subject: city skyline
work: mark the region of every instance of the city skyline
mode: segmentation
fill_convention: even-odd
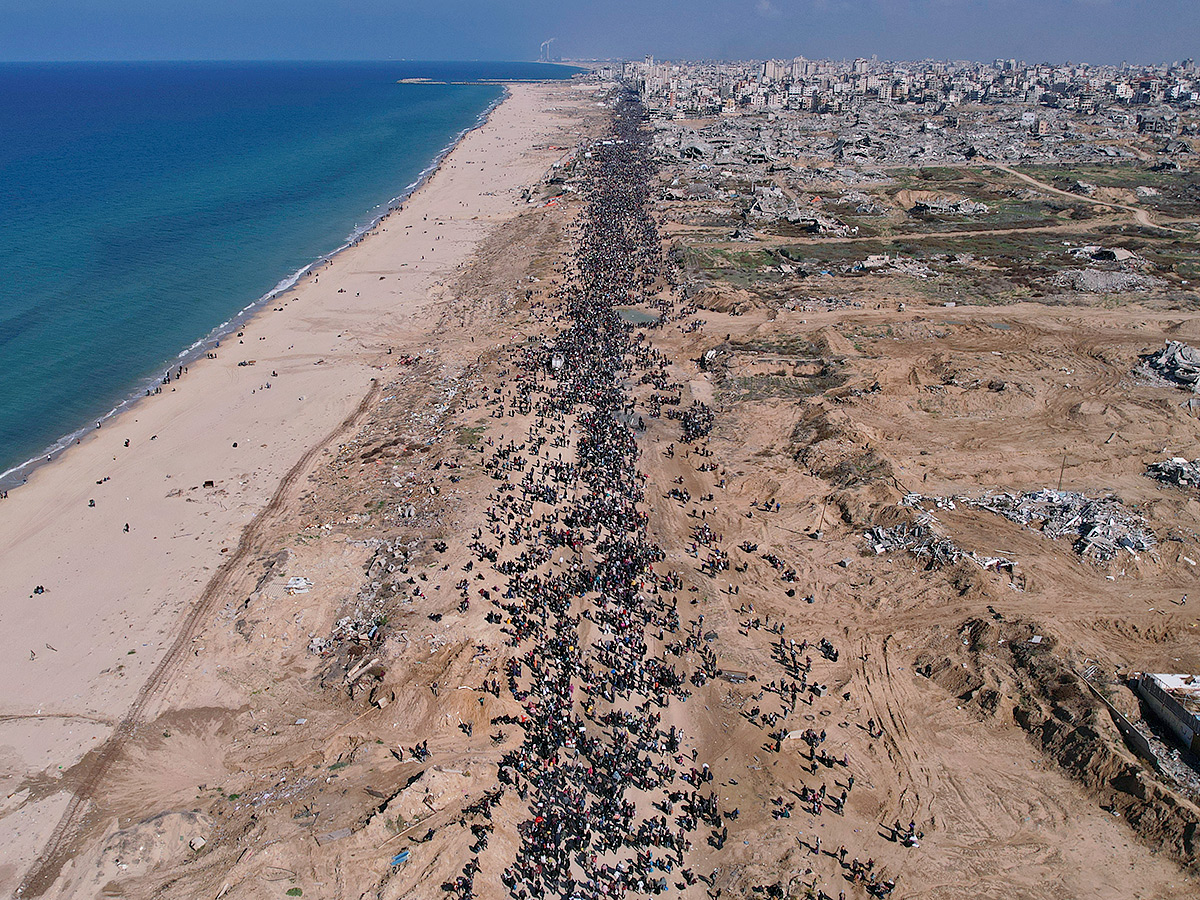
[[[848,58],[877,56],[889,60],[990,60],[998,57],[1050,63],[1159,64],[1196,55],[1200,39],[1194,4],[1185,0],[1042,0],[726,0],[640,4],[622,0],[602,5],[539,0],[517,4],[454,0],[439,4],[361,0],[351,6],[334,0],[218,0],[202,5],[126,0],[0,0],[6,27],[0,38],[0,61],[234,59],[536,59],[544,43],[553,39],[552,55],[568,59],[638,59],[649,53],[664,59]]]

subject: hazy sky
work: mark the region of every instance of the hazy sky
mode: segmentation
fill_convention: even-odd
[[[542,40],[556,38],[555,51],[566,58],[639,57],[651,52],[660,58],[854,57],[967,59],[1022,58],[1030,61],[1159,62],[1200,55],[1200,0],[421,0],[0,0],[0,60],[104,59],[535,59]]]

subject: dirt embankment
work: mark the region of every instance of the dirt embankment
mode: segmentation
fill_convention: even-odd
[[[1068,651],[1031,622],[1004,619],[997,612],[992,619],[971,618],[954,632],[943,634],[914,659],[918,671],[982,715],[1004,718],[1020,726],[1035,744],[1096,796],[1103,807],[1124,818],[1147,845],[1164,851],[1181,863],[1195,869],[1198,865],[1200,810],[1127,748],[1110,713],[1080,676]],[[1136,713],[1137,702],[1126,688],[1110,687],[1114,701]]]

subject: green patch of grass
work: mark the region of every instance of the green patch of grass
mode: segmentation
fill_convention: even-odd
[[[1114,164],[1106,166],[1063,167],[1049,166],[1017,166],[1013,169],[1045,183],[1052,183],[1056,180],[1079,181],[1105,187],[1130,188],[1143,185],[1158,188],[1166,187],[1177,181],[1179,176],[1168,173],[1152,172],[1138,164]]]
[[[487,429],[486,425],[480,426],[460,426],[457,430],[455,441],[458,445],[462,446],[473,447],[478,445],[483,434]]]
[[[780,256],[801,266],[814,267],[822,265],[833,265],[861,260],[869,255],[877,255],[886,252],[895,245],[878,241],[862,241],[860,242],[843,242],[785,247],[779,249]]]
[[[929,167],[887,169],[884,173],[901,185],[910,187],[927,188],[932,184],[956,182],[962,180],[967,173],[963,170],[958,168],[933,166]]]
[[[939,183],[959,181],[964,178],[964,172],[959,169],[948,167],[924,167],[918,169],[916,175],[919,180],[924,181],[939,182]]]
[[[731,350],[738,352],[753,353],[767,353],[809,357],[821,355],[819,349],[801,335],[781,334],[769,336],[755,336],[745,340],[731,342],[729,346]]]
[[[285,896],[298,897],[303,895],[303,891],[300,887],[295,887],[287,890],[285,893]]]

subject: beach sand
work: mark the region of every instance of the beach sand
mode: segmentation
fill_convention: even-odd
[[[497,226],[530,208],[522,193],[574,144],[573,123],[556,105],[578,103],[569,85],[515,85],[484,126],[466,135],[423,187],[362,240],[279,297],[216,348],[216,358],[193,362],[188,372],[32,474],[28,482],[0,503],[0,685],[0,892],[13,890],[57,823],[84,756],[102,745],[136,702],[140,710],[156,702],[147,682],[171,677],[162,665],[198,600],[221,565],[237,551],[245,529],[267,506],[289,474],[297,481],[326,444],[374,398],[375,386],[402,366],[401,357],[453,324],[448,317],[444,286],[462,269],[478,243]]]

